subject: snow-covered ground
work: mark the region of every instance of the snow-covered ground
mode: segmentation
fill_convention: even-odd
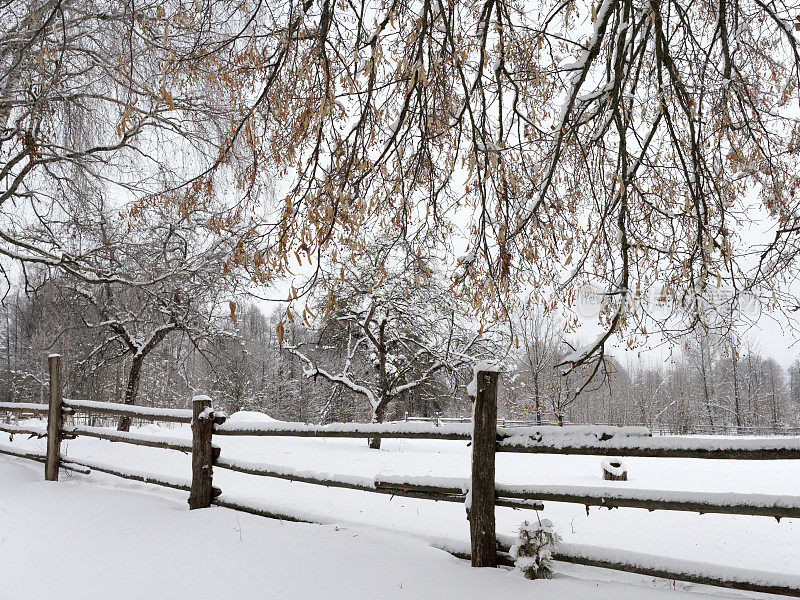
[[[56,484],[43,481],[37,464],[0,456],[0,598],[91,600],[113,598],[118,600],[175,599],[217,600],[294,599],[470,599],[535,597],[540,600],[699,600],[701,595],[560,574],[554,580],[530,582],[517,573],[502,569],[472,569],[468,564],[413,537],[366,528],[309,525],[267,519],[216,507],[188,512],[183,493],[78,476]]]
[[[200,521],[221,555],[239,547],[227,539],[237,518],[259,534],[248,536],[247,556],[229,564],[242,564],[244,578],[251,564],[257,580],[268,562],[281,560],[271,577],[300,572],[314,560],[288,549],[285,558],[263,538],[271,536],[282,546],[294,547],[294,532],[308,544],[316,534],[331,545],[333,557],[320,568],[338,573],[342,561],[351,566],[342,571],[345,582],[353,572],[366,573],[383,561],[391,562],[391,573],[406,574],[400,591],[414,588],[416,597],[466,597],[483,598],[481,591],[491,589],[490,598],[507,593],[533,593],[550,584],[558,597],[588,597],[576,587],[575,577],[633,584],[642,599],[643,589],[668,589],[670,583],[649,578],[557,563],[556,571],[565,575],[556,582],[527,582],[510,573],[477,575],[421,541],[432,537],[466,541],[469,535],[463,505],[401,498],[264,478],[215,469],[214,482],[229,497],[253,499],[290,513],[319,515],[342,523],[366,545],[358,550],[335,546],[339,540],[351,536],[328,526],[316,528],[275,522],[217,508],[189,513],[185,509],[185,493],[159,489],[97,474],[88,477],[62,474],[63,487],[37,483],[43,467],[33,462],[21,472],[23,460],[0,457],[4,469],[13,463],[18,483],[10,495],[5,472],[0,476],[0,503],[7,505],[0,518],[0,571],[10,564],[29,573],[22,557],[7,563],[5,555],[30,526],[29,537],[50,535],[44,524],[27,525],[7,514],[16,501],[30,517],[43,510],[49,523],[62,522],[53,511],[57,500],[95,507],[91,513],[79,509],[74,522],[69,508],[57,509],[71,515],[65,526],[79,540],[79,526],[92,529],[88,545],[112,544],[122,552],[131,536],[132,552],[144,552],[141,562],[170,564],[161,554],[190,552],[173,560],[183,586],[189,576],[188,557],[199,542],[192,528]],[[566,541],[790,574],[800,573],[800,524],[797,520],[668,512],[649,512],[639,509],[591,509],[588,517],[584,506],[545,502],[545,513]],[[672,490],[800,495],[800,461],[720,461],[716,460],[628,458],[629,482],[602,482],[599,457],[547,455],[498,454],[497,480],[504,484],[607,485]],[[215,436],[224,457],[346,475],[468,477],[470,454],[465,441],[384,440],[384,450],[369,451],[364,440],[297,438],[246,438]],[[186,478],[190,475],[190,456],[176,452],[80,438],[65,442],[62,451],[69,456],[111,463],[121,467]],[[523,519],[534,516],[527,511],[497,508],[498,532],[512,535]],[[190,439],[188,426],[165,429],[152,425],[139,430],[153,434]],[[279,598],[312,592],[313,577],[297,575],[300,579]],[[14,436],[15,447],[44,450],[45,441]],[[385,585],[377,597],[392,597],[391,575],[363,585]],[[622,591],[613,592],[603,584],[600,596],[626,597]],[[85,558],[80,575],[72,578],[92,581]],[[385,543],[402,555],[377,551]],[[754,596],[709,588],[702,589],[722,594]],[[105,529],[91,520],[96,512],[98,521],[110,524]],[[207,568],[215,573],[227,566],[214,564]],[[73,556],[68,564],[75,568],[81,557]],[[678,590],[702,588],[678,583]],[[9,443],[8,434],[0,434],[0,443]],[[64,552],[76,541],[65,539]],[[147,568],[134,569],[146,579]],[[338,590],[318,597],[338,597]],[[149,545],[160,547],[148,555]],[[264,559],[249,558],[263,552]],[[431,581],[438,572],[442,581]],[[238,532],[232,540],[241,544]]]

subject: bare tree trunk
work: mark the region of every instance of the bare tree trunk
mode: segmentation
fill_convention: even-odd
[[[707,345],[707,341],[703,339],[700,346],[701,354],[701,373],[703,390],[705,405],[711,431],[711,435],[715,433],[715,427],[713,418],[708,381],[708,377],[706,365]]]
[[[12,401],[12,372],[11,355],[10,340],[11,336],[10,323],[10,307],[7,303],[6,308],[6,371],[5,400],[8,402]]]
[[[382,423],[385,419],[387,409],[390,399],[388,378],[386,366],[386,351],[385,336],[386,318],[379,325],[378,346],[380,387],[380,399],[374,411],[372,421],[375,423]],[[368,444],[370,449],[380,449],[381,441],[381,437],[369,438]]]
[[[770,373],[771,386],[772,422],[773,429],[773,433],[778,433],[778,426],[780,418],[779,413],[778,401],[776,392],[775,375],[774,371]]]
[[[737,351],[734,347],[732,351],[732,369],[733,381],[734,403],[734,410],[737,429],[737,433],[742,433],[742,428],[741,411],[739,390],[738,381],[738,358]]]
[[[141,375],[141,370],[145,355],[142,353],[138,353],[133,356],[130,368],[123,403],[127,405],[134,405],[136,401]],[[119,418],[117,430],[125,432],[129,431],[132,421],[131,416],[122,416]]]
[[[536,413],[536,424],[541,426],[542,422],[541,408],[540,401],[539,376],[537,372],[534,376],[535,409]]]
[[[385,403],[383,399],[375,409],[372,421],[374,423],[382,423],[385,419],[388,402],[388,398]],[[369,448],[374,449],[380,449],[381,445],[381,437],[369,438]]]

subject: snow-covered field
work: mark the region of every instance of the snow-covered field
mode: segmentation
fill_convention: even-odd
[[[423,542],[429,538],[469,539],[463,504],[417,500],[275,480],[215,469],[214,481],[228,497],[251,498],[289,513],[318,515],[347,525],[344,529],[283,523],[217,508],[189,513],[185,508],[186,494],[97,474],[88,477],[61,473],[64,486],[41,483],[41,464],[0,456],[0,572],[5,583],[9,572],[20,587],[29,586],[43,563],[57,562],[61,582],[71,580],[71,590],[116,579],[138,582],[141,598],[151,589],[185,590],[206,551],[198,547],[210,542],[215,558],[200,575],[226,592],[212,597],[248,598],[248,590],[265,590],[266,579],[287,598],[313,593],[325,598],[343,597],[357,585],[361,597],[371,590],[379,597],[479,598],[528,593],[546,598],[545,588],[559,598],[588,597],[588,585],[593,586],[592,598],[611,597],[644,597],[645,591],[672,589],[667,581],[557,563],[556,570],[564,576],[553,582],[529,582],[508,572],[478,573]],[[668,512],[649,512],[639,509],[591,509],[588,517],[584,506],[545,502],[545,513],[566,541],[790,574],[800,573],[800,524],[797,520]],[[628,458],[629,482],[602,482],[599,457],[546,455],[498,454],[497,480],[505,484],[609,485],[670,490],[800,495],[800,461],[727,461],[692,459]],[[224,457],[348,475],[468,477],[470,454],[465,441],[385,440],[382,451],[368,450],[365,440],[215,436]],[[181,478],[190,476],[190,456],[181,453],[84,438],[64,442],[62,452],[68,455]],[[511,535],[530,512],[497,508],[498,532]],[[191,438],[188,427],[163,429],[154,425],[141,429],[156,435]],[[13,445],[43,451],[45,441],[15,436]],[[316,573],[342,573],[337,587]],[[703,588],[705,592],[753,597],[749,594]],[[92,560],[112,563],[107,569],[90,568]],[[678,583],[676,588],[698,590],[702,587]],[[0,443],[9,444],[8,434],[0,434]],[[369,574],[382,568],[386,576]],[[51,537],[56,547],[49,553]]]

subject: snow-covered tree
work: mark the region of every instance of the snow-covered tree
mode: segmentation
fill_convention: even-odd
[[[483,332],[470,327],[454,297],[426,262],[419,260],[409,264],[402,254],[397,254],[390,241],[383,241],[336,263],[330,276],[339,278],[334,290],[318,303],[317,310],[327,314],[316,343],[287,346],[286,350],[304,362],[306,377],[322,378],[363,398],[369,404],[372,422],[382,422],[386,419],[391,403],[402,396],[432,383],[436,375],[468,367],[486,348]],[[325,364],[325,350],[338,345],[342,352],[331,367]],[[380,438],[373,438],[370,444],[372,448],[380,448]]]

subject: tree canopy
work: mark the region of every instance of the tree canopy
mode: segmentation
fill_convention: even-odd
[[[318,266],[337,249],[363,250],[376,235],[399,232],[410,255],[448,257],[452,287],[482,319],[504,319],[526,302],[570,302],[579,286],[590,283],[612,298],[600,316],[606,332],[570,359],[573,366],[598,358],[613,332],[660,327],[679,334],[709,319],[701,304],[720,284],[737,293],[750,290],[786,309],[797,306],[789,286],[796,273],[797,235],[798,69],[797,4],[781,1],[604,0],[600,1],[308,0],[148,0],[136,3],[75,0],[13,0],[0,7],[0,184],[1,254],[66,269],[94,282],[120,276],[88,265],[82,252],[68,253],[51,221],[66,222],[79,211],[87,190],[117,196],[130,217],[144,206],[162,205],[210,230],[237,227],[239,241],[230,259],[261,283],[291,276],[299,264]],[[668,318],[630,309],[629,298],[654,284],[666,295],[688,296],[688,318],[676,326]],[[303,295],[321,280],[315,268],[294,295]]]

